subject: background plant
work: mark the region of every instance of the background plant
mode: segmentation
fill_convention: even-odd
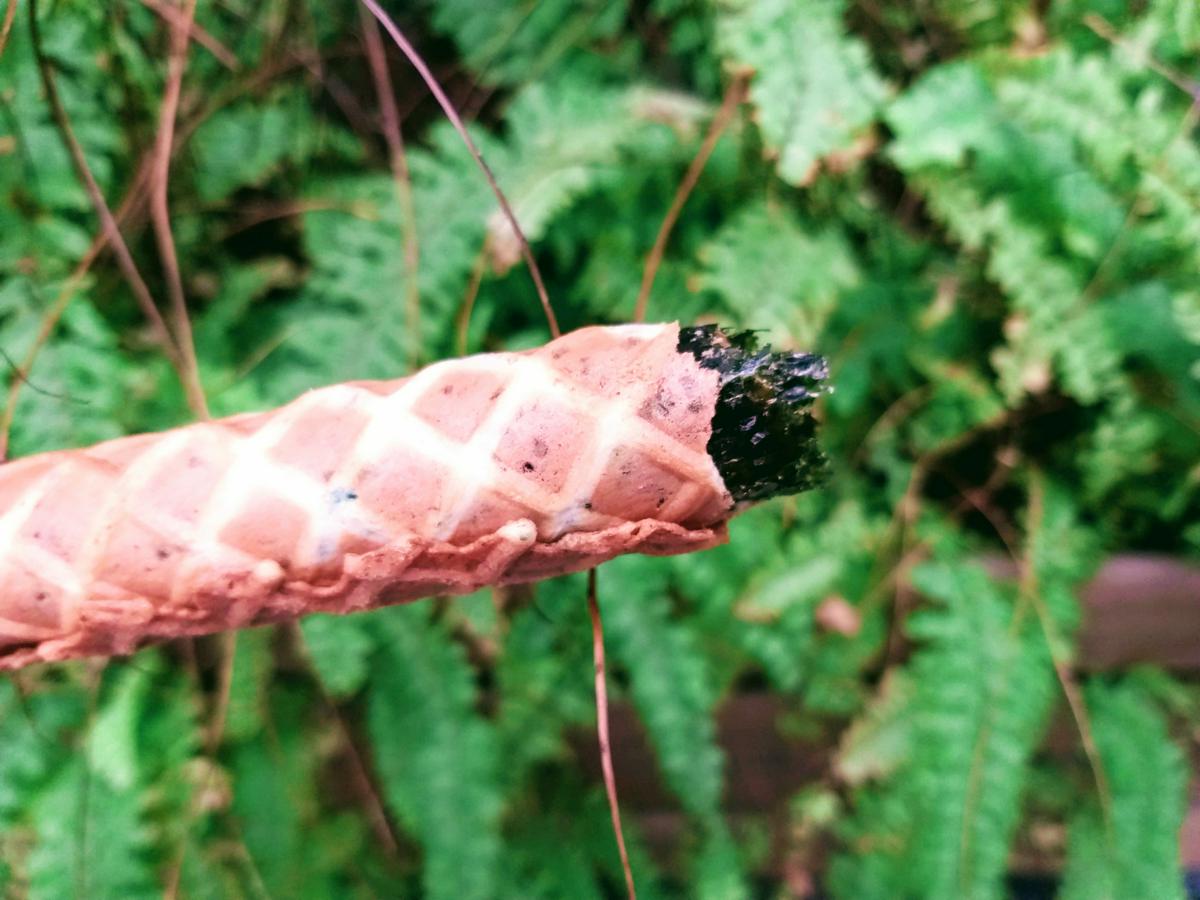
[[[762,828],[733,828],[722,810],[723,768],[713,710],[748,684],[777,696],[792,734],[821,733],[840,743],[825,774],[779,805],[790,818],[786,856],[839,897],[1001,897],[1011,848],[1034,824],[1067,829],[1063,898],[1180,896],[1177,853],[1197,695],[1191,685],[1151,669],[1082,677],[1073,668],[1078,586],[1118,549],[1200,555],[1200,159],[1195,140],[1200,15],[1194,3],[762,0],[494,3],[449,0],[406,7],[400,22],[448,85],[532,240],[564,327],[628,320],[655,233],[726,89],[751,71],[748,96],[719,142],[672,235],[649,305],[653,319],[714,317],[829,356],[837,388],[822,409],[833,478],[825,489],[753,510],[733,524],[731,545],[694,558],[617,560],[599,573],[616,692],[637,707],[667,785],[691,823],[676,859],[653,859],[630,820],[635,872],[644,896],[733,897],[790,890],[764,881]],[[129,661],[47,667],[0,684],[0,890],[12,897],[271,896],[604,897],[622,883],[602,796],[565,741],[592,721],[589,639],[581,578],[518,592],[428,603],[143,652]],[[387,377],[458,351],[526,347],[547,337],[535,297],[485,184],[425,91],[398,56],[389,57],[404,158],[384,138],[390,100],[378,93],[355,4],[201,2],[182,84],[169,179],[170,219],[204,393],[214,415],[281,403],[307,388],[343,379]],[[53,324],[11,412],[11,456],[187,422],[187,394],[110,252],[95,250],[101,230],[40,80],[25,2],[7,0],[0,18],[0,345],[16,365]],[[147,212],[147,172],[169,78],[171,4],[58,0],[35,11],[63,109],[153,295],[166,310],[172,280]],[[1067,708],[1075,752],[1046,753],[1048,723]],[[854,628],[823,629],[816,614],[832,597],[850,604]],[[1006,581],[978,563],[987,554],[1011,557],[1019,577]]]

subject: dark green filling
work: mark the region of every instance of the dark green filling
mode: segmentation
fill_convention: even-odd
[[[703,367],[716,370],[720,376],[720,390],[707,449],[735,501],[750,501],[797,493],[817,485],[825,475],[827,462],[818,445],[812,406],[824,389],[829,370],[823,357],[805,353],[772,352],[770,347],[759,348],[755,335],[751,331],[728,332],[713,324],[680,328],[678,351],[691,353]]]

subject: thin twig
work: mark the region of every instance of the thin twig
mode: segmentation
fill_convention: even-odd
[[[591,568],[588,573],[587,588],[587,601],[592,628],[598,737],[602,769],[613,828],[630,900],[636,900],[636,891],[622,830],[618,798],[611,750],[606,682],[606,671],[602,621],[598,604],[596,583],[597,577],[596,568]]]
[[[885,433],[896,421],[905,419],[933,393],[934,386],[931,382],[918,386],[902,394],[891,403],[869,428],[851,455],[851,462],[857,464],[862,462],[878,435]]]
[[[26,384],[37,393],[54,399],[88,405],[87,401],[74,398],[67,393],[54,391],[35,384],[20,368],[6,351],[0,348],[0,358],[12,374],[13,378]],[[3,461],[3,455],[2,448],[0,448],[0,461]]]
[[[38,331],[18,370],[20,376],[9,383],[6,405],[0,416],[0,460],[7,458],[7,449],[17,401],[22,384],[27,380],[39,352],[53,332],[66,308],[77,292],[94,262],[108,245],[110,232],[103,226],[67,280],[56,299],[43,315]],[[145,192],[149,179],[151,155],[146,155],[140,165],[131,186],[113,216],[118,229],[126,224],[126,220],[139,212],[146,199]]]
[[[55,85],[53,67],[44,52],[37,22],[37,0],[29,0],[29,22],[32,48],[55,123],[102,226],[108,242],[112,247],[120,268],[136,300],[149,321],[156,340],[160,343],[182,378],[183,370],[179,350],[162,318],[122,236],[119,228],[88,165],[81,146],[76,138]]]
[[[377,838],[389,855],[394,857],[398,853],[399,843],[389,821],[381,798],[343,715],[320,674],[302,630],[296,622],[288,622],[285,627],[317,686],[323,702],[333,719],[340,738],[350,758],[352,776],[357,783],[366,807],[365,811]]]
[[[421,362],[419,266],[419,249],[416,226],[416,217],[410,173],[384,46],[376,21],[365,7],[359,6],[361,24],[379,105],[381,129],[386,142],[402,220],[401,225],[404,254],[406,286],[406,324],[410,339],[410,368],[417,369]]]
[[[166,873],[164,899],[171,900],[177,895],[180,880],[188,849],[187,835],[206,811],[201,803],[192,802],[185,813],[183,832],[177,852]],[[215,715],[210,721],[210,726],[202,741],[202,752],[209,764],[205,783],[193,786],[192,798],[204,796],[216,786],[216,778],[222,770],[216,755],[222,740],[225,723],[224,712],[222,712],[218,731],[214,730]],[[219,810],[215,813],[234,840],[234,850],[246,866],[258,897],[269,898],[260,874],[242,836],[239,821],[227,810]],[[196,662],[194,641],[190,639],[178,643],[186,661],[183,667],[193,692],[199,694],[203,692],[201,677]],[[219,678],[232,681],[232,671],[227,672],[223,670]],[[228,647],[231,660],[236,647]]]
[[[188,25],[188,32],[191,39],[203,47],[224,66],[231,71],[239,71],[240,64],[236,56],[216,38],[201,26],[193,21]],[[139,0],[143,5],[173,26],[177,25],[183,17],[182,11],[171,5],[160,0]]]
[[[456,322],[456,347],[457,355],[462,356],[467,354],[469,325],[472,313],[485,272],[489,247],[489,240],[485,239],[473,265],[469,279],[467,289]]]
[[[19,0],[9,0],[5,13],[3,21],[0,25],[0,55],[2,55],[7,43],[8,38],[15,19]]]
[[[58,741],[44,732],[38,723],[29,700],[34,691],[25,684],[23,672],[17,671],[11,671],[6,674],[14,689],[16,702],[30,730],[41,742],[49,747],[58,747]],[[3,710],[6,715],[7,710]]]
[[[88,697],[85,729],[81,754],[83,767],[77,813],[79,817],[77,836],[76,855],[73,867],[73,877],[77,897],[87,897],[90,893],[87,889],[91,834],[89,827],[92,777],[94,765],[91,742],[97,717],[100,692],[104,675],[109,663],[107,659],[95,664],[88,664],[86,671]],[[37,0],[30,0],[31,9]]]
[[[167,80],[161,109],[151,185],[150,212],[166,280],[177,344],[181,355],[182,375],[189,406],[200,419],[208,419],[209,415],[200,377],[175,244],[171,228],[168,200],[169,169],[182,81],[190,42],[188,37],[190,25],[194,17],[196,0],[184,0],[182,16],[171,22],[171,45]]]
[[[1021,595],[1028,597],[1040,622],[1055,672],[1069,706],[1094,778],[1109,852],[1116,852],[1116,838],[1112,805],[1112,793],[1103,761],[1096,744],[1086,703],[1068,661],[1060,657],[1059,649],[1062,645],[1055,622],[1038,589],[1037,575],[1033,560],[1032,535],[1044,520],[1044,480],[1040,470],[1034,468],[1030,473],[1029,510],[1025,527],[1028,545],[1019,562]]]
[[[744,98],[749,79],[746,73],[737,73],[726,90],[720,107],[711,123],[700,148],[690,165],[677,189],[671,204],[658,232],[653,246],[647,257],[633,317],[636,323],[644,320],[652,286],[661,263],[670,234],[683,208],[721,137],[728,126],[736,110]]]
[[[1124,49],[1134,54],[1138,60],[1196,101],[1200,101],[1200,83],[1187,77],[1178,71],[1162,63],[1150,53],[1132,45],[1101,15],[1090,13],[1083,17],[1083,24],[1100,37],[1114,46]]]
[[[355,92],[341,79],[329,71],[325,64],[325,59],[317,53],[310,56],[305,54],[301,64],[315,80],[330,96],[355,132],[364,135],[370,135],[377,130],[375,123],[359,101]]]
[[[44,315],[33,343],[20,364],[16,369],[8,387],[6,404],[0,415],[0,461],[7,459],[8,444],[20,389],[27,381],[37,354],[53,332],[63,312],[82,283],[92,264],[108,241],[107,234],[103,231],[94,240],[70,276],[53,304]]]
[[[483,158],[457,112],[424,61],[404,36],[391,17],[373,0],[362,0],[421,76],[463,141],[488,182],[517,238],[553,337],[559,337],[561,333],[540,272],[525,235],[508,201],[489,166]]]
[[[1129,202],[1125,217],[1088,282],[1081,293],[1081,298],[1086,301],[1091,301],[1098,295],[1111,268],[1118,260],[1120,251],[1123,250],[1131,228],[1134,222],[1139,216],[1139,197],[1135,194],[1134,198]],[[1198,91],[1182,118],[1174,136],[1163,146],[1149,166],[1143,167],[1142,172],[1160,172],[1167,157],[1176,144],[1185,141],[1200,119],[1200,91]]]
[[[232,690],[234,669],[237,651],[238,631],[226,631],[218,635],[220,651],[216,696],[210,717],[206,739],[207,753],[215,759],[223,741]]]
[[[239,218],[218,232],[218,240],[224,241],[245,231],[270,221],[300,216],[312,212],[335,211],[354,216],[354,204],[328,200],[299,200],[295,201],[280,201],[275,203],[243,204]]]

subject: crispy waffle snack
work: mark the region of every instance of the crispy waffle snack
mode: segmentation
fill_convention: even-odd
[[[810,409],[826,370],[818,357],[755,351],[751,337],[669,324],[584,328],[530,352],[489,354],[437,363],[404,380],[339,384],[310,392],[281,408],[24,459],[0,466],[0,669],[79,656],[125,654],[150,641],[272,622],[318,611],[344,613],[436,594],[464,594],[485,585],[524,582],[589,568],[622,553],[679,554],[721,543],[738,502],[808,488],[820,464]]]

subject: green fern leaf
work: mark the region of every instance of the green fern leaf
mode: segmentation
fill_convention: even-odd
[[[135,379],[130,365],[119,350],[117,336],[84,297],[77,298],[65,311],[57,331],[43,348],[18,398],[11,439],[11,454],[16,455],[87,444],[119,436],[124,430],[121,423]],[[17,277],[0,286],[0,344],[13,355],[24,353],[40,325],[44,311],[34,300],[33,284]],[[5,384],[13,377],[12,369],[5,367]]]
[[[133,900],[156,898],[162,895],[150,860],[146,857],[146,840],[137,802],[130,802],[130,794],[116,789],[102,773],[90,769],[86,759],[77,757],[65,766],[35,802],[30,815],[37,839],[28,861],[31,898],[95,897],[118,897]]]
[[[613,38],[619,31],[627,12],[627,2],[602,0],[546,0],[534,3],[514,2],[480,4],[465,0],[451,0],[437,4],[432,18],[437,28],[452,35],[466,62],[481,74],[481,81],[486,84],[524,83],[544,73],[565,55],[575,54],[594,41]]]
[[[431,622],[429,606],[412,604],[382,611],[372,617],[380,637],[368,691],[368,719],[375,759],[389,806],[423,846],[425,855],[423,880],[428,898],[489,898],[495,879],[500,856],[499,819],[501,808],[495,732],[473,709],[476,700],[473,675],[462,651],[441,628]]]
[[[743,872],[744,867],[738,853],[738,848],[728,830],[722,827],[713,830],[706,836],[692,864],[692,880],[694,895],[699,900],[740,900],[747,896],[748,888]]]
[[[701,251],[700,258],[706,268],[697,283],[700,288],[713,292],[744,326],[766,330],[768,339],[785,346],[812,347],[841,295],[859,281],[860,273],[845,236],[836,228],[806,229],[787,208],[764,203],[747,205],[721,229]]]
[[[229,754],[232,777],[232,807],[239,836],[248,852],[251,871],[238,879],[254,889],[239,892],[276,897],[338,897],[370,893],[363,883],[364,875],[379,863],[366,838],[366,825],[362,818],[322,807],[317,775],[325,748],[312,736],[329,731],[328,721],[318,715],[312,696],[281,679],[272,686],[270,716],[263,733],[271,738],[256,737],[233,745]],[[201,856],[198,861],[212,866],[214,861]],[[230,880],[239,873],[227,873]]]
[[[1130,897],[1183,898],[1178,834],[1186,811],[1187,775],[1183,754],[1170,738],[1164,716],[1153,695],[1133,676],[1111,685],[1096,683],[1087,686],[1086,697],[1096,742],[1111,789],[1112,833],[1107,832],[1098,804],[1090,803],[1071,823],[1069,852],[1062,893],[1063,900],[1117,900]]]
[[[264,628],[244,631],[237,634],[233,644],[233,669],[230,679],[224,730],[225,739],[235,742],[253,738],[260,733],[266,717],[272,667],[272,630]]]
[[[588,792],[578,791],[563,799],[571,805],[560,806],[560,815],[577,824],[580,843],[587,848],[598,869],[606,876],[610,897],[613,892],[622,893],[624,886],[624,872],[615,844],[610,815],[604,791],[597,785]],[[623,826],[629,860],[639,898],[645,897],[649,900],[664,900],[673,895],[667,892],[639,828],[637,818],[633,817],[623,821]]]
[[[617,175],[621,150],[645,129],[636,112],[642,93],[631,89],[618,90],[581,77],[561,77],[544,85],[534,85],[521,92],[506,117],[513,136],[494,157],[498,178],[529,241],[542,239],[554,217],[580,195]],[[502,273],[520,260],[515,235],[497,207],[487,213],[492,265]]]
[[[320,133],[307,97],[295,90],[278,95],[271,102],[246,102],[221,109],[201,123],[190,143],[197,157],[194,172],[197,192],[202,199],[210,203],[225,199],[241,188],[260,185],[287,160],[305,160],[312,152],[311,144]]]
[[[912,754],[914,733],[911,714],[914,686],[903,670],[893,670],[886,675],[877,694],[863,712],[843,734],[834,761],[836,774],[844,783],[854,786],[895,773]]]
[[[718,24],[718,42],[727,61],[756,70],[750,95],[758,113],[759,123],[768,146],[778,157],[777,169],[781,177],[794,185],[811,183],[821,159],[847,149],[868,130],[885,95],[885,85],[875,71],[865,46],[859,40],[847,36],[842,20],[844,4],[825,0],[767,0],[763,2],[725,0]]]
[[[355,694],[366,682],[369,672],[369,658],[374,645],[371,636],[356,617],[318,615],[305,618],[301,623],[304,640],[314,665],[326,689],[335,697],[344,698]]]
[[[496,893],[507,900],[550,900],[567,897],[583,900],[600,900],[604,897],[598,876],[585,848],[580,846],[577,823],[566,817],[552,819],[540,817],[523,825],[505,842],[504,867],[504,888]]]
[[[0,868],[4,873],[0,878],[0,884],[7,884],[18,897],[27,886],[27,859],[35,834],[28,820],[30,812],[46,784],[70,753],[66,729],[75,730],[82,724],[87,710],[82,693],[75,690],[43,691],[23,701],[12,683],[6,679],[0,682],[0,745],[5,749],[0,755]]]
[[[912,896],[934,896],[919,889],[913,889],[912,858],[909,852],[909,837],[912,833],[917,816],[912,796],[894,785],[857,791],[853,797],[853,814],[839,822],[835,832],[846,849],[834,857],[829,870],[829,888],[832,896],[838,898],[887,898],[905,895],[906,890]]]
[[[621,557],[606,566],[598,588],[604,618],[606,642],[611,641],[612,657],[629,672],[631,693],[656,751],[665,779],[688,812],[703,826],[704,838],[697,864],[714,897],[736,896],[746,888],[720,809],[723,755],[717,744],[712,710],[716,699],[711,677],[691,631],[668,618],[666,573],[654,560],[640,557]]]
[[[1012,606],[983,571],[970,565],[928,564],[914,571],[914,586],[940,605],[910,618],[910,633],[923,644],[913,661],[915,731],[912,744],[920,750],[906,776],[912,779],[920,819],[913,834],[912,884],[914,893],[928,897],[999,897],[1030,758],[1045,726],[1057,685],[1047,649],[1031,613],[1014,624]]]
[[[537,587],[536,604],[522,610],[512,618],[495,671],[501,699],[496,723],[505,781],[512,786],[520,785],[536,764],[565,752],[565,727],[586,725],[594,720],[595,712],[591,678],[592,666],[590,631],[583,610],[584,585],[579,578],[554,580]]]
[[[307,850],[311,837],[305,838],[303,807],[309,804],[313,769],[310,755],[294,745],[295,737],[287,735],[288,744],[281,748],[268,746],[265,742],[253,740],[237,746],[231,754],[233,801],[232,807],[238,823],[238,830],[260,881],[271,896],[300,896],[305,892],[310,860]]]
[[[716,699],[713,683],[693,635],[681,624],[671,621],[667,599],[668,583],[662,568],[647,558],[621,557],[606,566],[599,579],[598,589],[606,636],[615,662],[629,670],[631,693],[657,751],[666,781],[692,816],[707,822],[718,818],[724,759],[716,744],[712,708]]]

